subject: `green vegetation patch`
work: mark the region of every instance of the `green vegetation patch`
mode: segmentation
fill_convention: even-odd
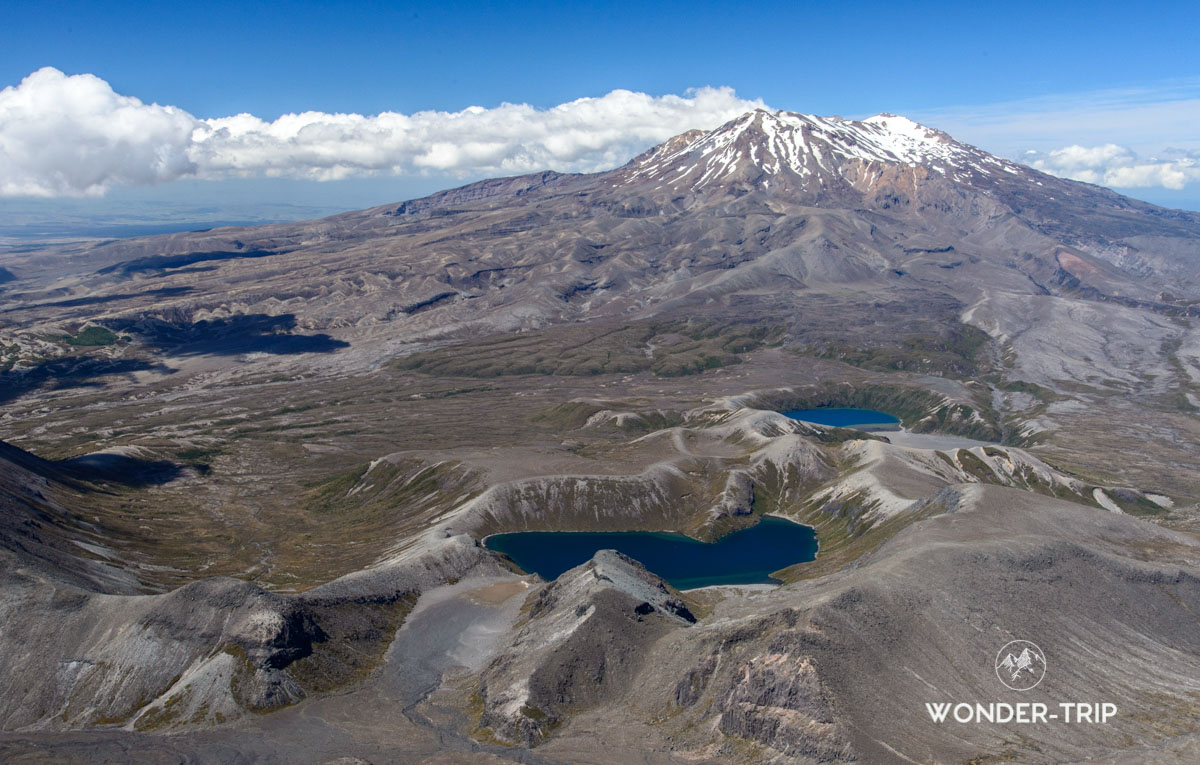
[[[20,358],[21,348],[19,344],[14,343],[10,345],[0,345],[0,372],[6,372],[12,369]]]
[[[556,430],[573,430],[583,427],[592,416],[607,408],[598,402],[584,401],[568,401],[550,407],[540,412],[533,417],[533,422],[550,427]]]
[[[1163,343],[1162,347],[1166,357],[1174,373],[1174,379],[1165,401],[1166,407],[1169,411],[1177,411],[1193,415],[1197,410],[1188,397],[1188,393],[1200,394],[1200,387],[1192,383],[1186,367],[1179,357],[1179,352],[1182,345],[1182,338],[1173,338]]]
[[[608,420],[609,429],[630,433],[647,433],[683,425],[685,420],[681,413],[674,411],[644,409],[632,404],[620,402],[568,401],[547,408],[534,416],[532,422],[556,431],[573,430],[583,427],[592,416],[606,409],[621,417]]]
[[[92,325],[85,328],[73,336],[67,335],[62,337],[63,342],[76,346],[104,346],[118,343],[121,339],[119,335],[104,327],[96,325]]]
[[[809,504],[791,518],[797,522],[812,526],[817,530],[819,546],[817,557],[814,561],[799,563],[771,574],[787,583],[806,579],[813,579],[836,573],[885,543],[909,525],[945,512],[945,506],[939,501],[925,502],[909,511],[901,513],[874,524],[863,524],[862,518],[870,506],[862,504],[863,497],[856,494],[831,503],[816,502]]]
[[[344,509],[348,506],[353,507],[356,503],[346,501],[347,496],[369,469],[370,464],[364,464],[324,480],[314,485],[308,494],[307,506],[311,509],[318,512],[332,512]]]
[[[502,335],[398,358],[392,363],[396,368],[441,376],[490,377],[534,374],[572,376],[649,372],[665,377],[690,375],[738,363],[742,354],[782,341],[783,327],[763,324],[674,321],[613,326],[558,327],[532,332]]]
[[[1107,496],[1125,512],[1132,515],[1143,517],[1165,517],[1169,515],[1170,511],[1147,498],[1140,492],[1123,488],[1108,488],[1103,490]]]
[[[984,440],[999,440],[1002,434],[993,412],[988,408],[950,400],[940,394],[912,386],[882,384],[826,384],[784,393],[765,396],[753,405],[759,408],[767,408],[779,411],[827,407],[863,408],[886,412],[900,419],[903,426],[911,432],[944,432]]]
[[[206,462],[214,458],[222,453],[222,449],[218,447],[189,447],[176,451],[176,457],[187,462]]]
[[[808,345],[797,349],[800,354],[841,361],[863,369],[888,372],[899,371],[943,375],[959,378],[977,377],[990,369],[991,360],[987,351],[991,340],[987,333],[971,325],[957,323],[946,326],[929,327],[930,332],[889,338],[883,332],[869,344],[850,345],[832,340]]]

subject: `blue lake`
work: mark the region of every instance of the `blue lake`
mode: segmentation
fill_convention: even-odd
[[[524,571],[534,573],[549,581],[566,571],[591,559],[598,550],[615,549],[636,560],[679,590],[713,585],[775,583],[770,573],[794,564],[814,560],[817,550],[816,534],[812,528],[779,518],[765,517],[755,526],[728,534],[714,543],[704,543],[681,534],[656,532],[522,532],[492,535],[484,541],[487,548],[507,555]]]
[[[900,424],[899,419],[889,414],[875,410],[855,408],[822,407],[822,408],[788,410],[781,413],[790,418],[823,425],[850,428],[895,428]]]

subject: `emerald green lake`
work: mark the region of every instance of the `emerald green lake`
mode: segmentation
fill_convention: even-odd
[[[485,540],[486,548],[505,554],[526,572],[535,573],[548,581],[589,560],[601,549],[614,549],[634,559],[679,590],[713,585],[779,583],[770,577],[770,573],[794,564],[813,560],[818,549],[814,529],[781,518],[765,517],[755,526],[731,533],[712,543],[701,542],[681,534],[657,532],[523,532],[492,535]]]

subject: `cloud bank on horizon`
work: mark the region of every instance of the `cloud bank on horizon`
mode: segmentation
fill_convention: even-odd
[[[614,168],[649,147],[691,128],[711,128],[765,103],[739,98],[731,88],[700,88],[684,94],[659,97],[617,89],[601,97],[583,98],[546,109],[506,103],[493,108],[471,107],[458,112],[383,113],[372,116],[310,112],[286,114],[271,122],[246,114],[202,120],[177,107],[146,104],[134,97],[116,93],[105,80],[90,74],[69,75],[49,66],[0,91],[0,197],[100,197],[112,186],[145,186],[184,178],[279,177],[331,180],[374,175],[509,175],[546,169],[585,172]],[[1108,143],[1089,147],[1078,145],[1026,152],[1012,157],[1043,171],[1078,180],[1121,188],[1154,187],[1178,190],[1200,180],[1200,151],[1174,150],[1144,158],[1128,147]]]
[[[1161,157],[1141,158],[1133,149],[1113,144],[1092,147],[1074,145],[1046,152],[1030,151],[1019,159],[1034,168],[1055,175],[1098,185],[1122,188],[1137,188],[1160,187],[1172,190],[1181,190],[1200,179],[1200,152],[1169,148]]]
[[[271,123],[248,114],[202,120],[176,107],[151,104],[115,92],[105,80],[90,74],[69,75],[48,66],[29,75],[18,85],[0,90],[0,196],[101,196],[113,185],[146,185],[190,177],[262,176],[336,180],[358,175],[443,173],[452,175],[513,174],[548,169],[585,172],[612,168],[654,144],[693,127],[712,128],[764,103],[738,98],[731,88],[701,88],[685,94],[656,97],[618,89],[598,98],[582,98],[541,111],[525,104],[503,104],[494,108],[471,107],[459,112],[384,113],[373,116],[311,112],[283,115]]]
[[[1177,191],[1200,182],[1200,78],[1183,78],[1144,86],[1048,96],[970,107],[940,109],[923,112],[919,117],[959,138],[1054,175],[1116,188],[1156,188]]]

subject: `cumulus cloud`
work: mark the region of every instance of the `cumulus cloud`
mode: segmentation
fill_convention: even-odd
[[[67,76],[52,68],[43,68],[25,78],[20,85],[0,90],[0,196],[98,196],[112,184],[146,184],[170,180],[197,172],[188,152],[197,120],[180,109],[145,104],[135,98],[119,95],[104,81],[92,75]]]
[[[246,114],[203,120],[175,107],[151,104],[114,92],[107,82],[90,74],[70,75],[45,67],[0,92],[0,196],[99,196],[113,185],[144,185],[191,177],[268,176],[331,180],[363,175],[446,174],[456,175],[511,174],[547,169],[587,172],[614,167],[648,147],[688,129],[714,127],[764,103],[740,99],[731,88],[701,88],[682,95],[653,96],[619,89],[597,98],[583,98],[546,109],[506,103],[494,108],[471,107],[459,112],[384,113],[372,116],[310,112],[285,115],[271,122]]]
[[[1164,152],[1163,156],[1143,158],[1130,148],[1112,144],[1090,147],[1074,145],[1048,152],[1028,151],[1023,161],[1036,169],[1059,176],[1095,184],[1122,188],[1161,187],[1174,190],[1181,190],[1191,183],[1200,181],[1200,153],[1176,149]]]

